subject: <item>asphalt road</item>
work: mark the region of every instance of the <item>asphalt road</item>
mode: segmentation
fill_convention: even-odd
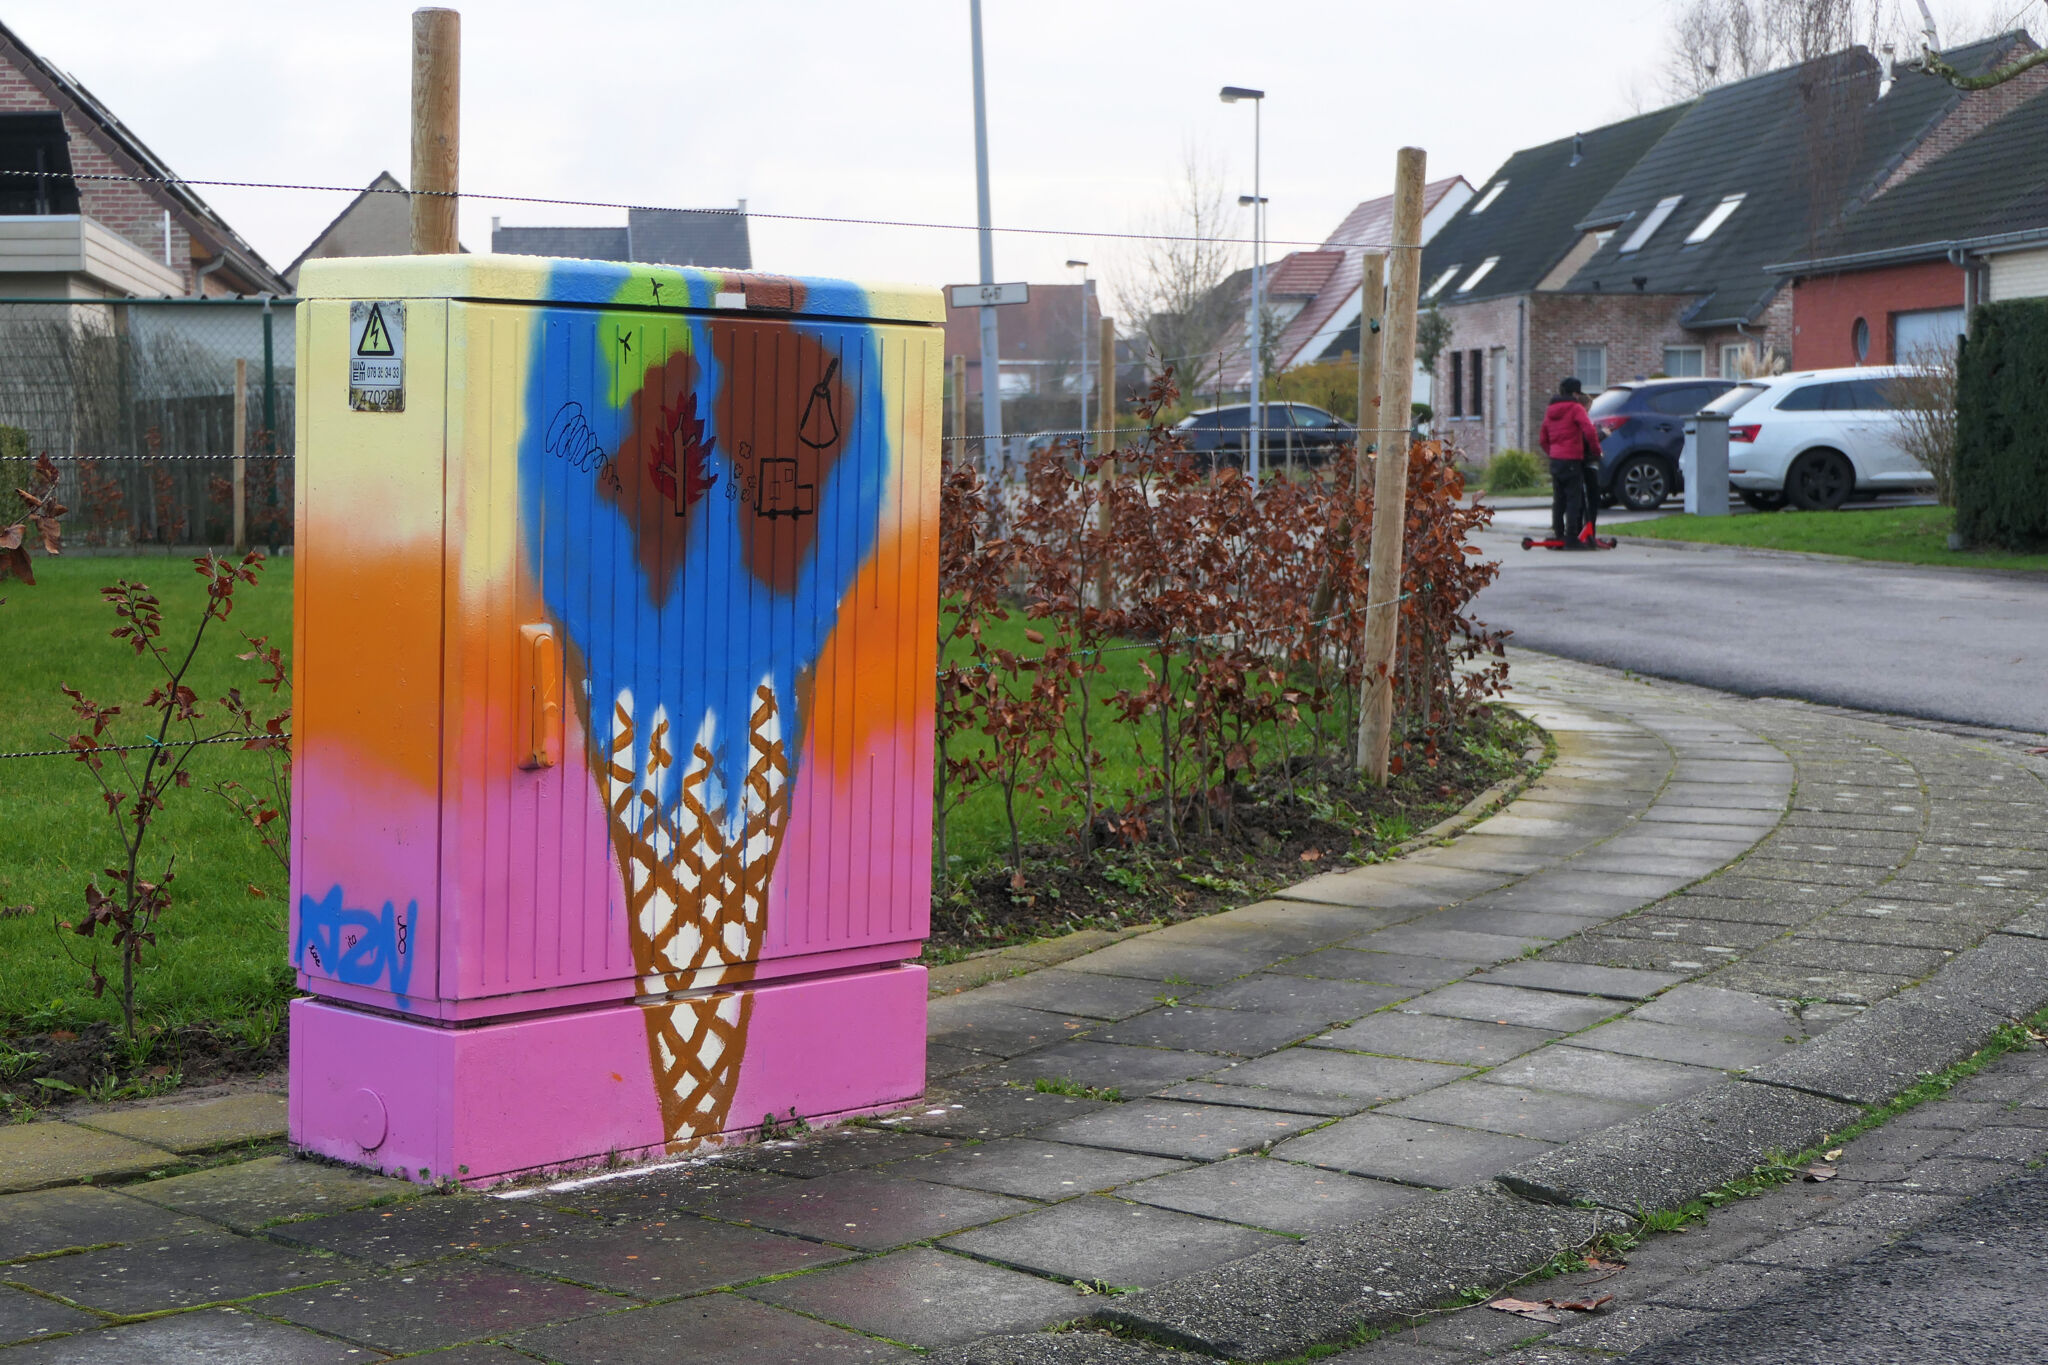
[[[1811,1274],[1795,1288],[1623,1358],[1630,1365],[1977,1365],[2048,1361],[2048,1296],[2041,1292],[2040,1271],[2048,1252],[2048,1173],[2031,1173],[2008,1180],[1897,1243],[1842,1266]]]
[[[1476,599],[1474,615],[1491,626],[1512,628],[1512,643],[1561,656],[1756,696],[1780,696],[1936,720],[2048,733],[2048,576],[1890,565],[1729,548],[1688,548],[1624,539],[1616,550],[1594,553],[1520,550],[1518,520],[1539,520],[1533,512],[1501,514],[1501,534],[1478,538],[1488,555],[1502,560],[1502,576]]]

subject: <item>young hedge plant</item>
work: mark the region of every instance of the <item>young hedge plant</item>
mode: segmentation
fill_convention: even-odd
[[[1957,433],[1954,478],[1956,529],[1966,546],[2028,551],[2048,547],[2048,300],[2014,300],[1977,307],[1959,362],[1957,389]]]

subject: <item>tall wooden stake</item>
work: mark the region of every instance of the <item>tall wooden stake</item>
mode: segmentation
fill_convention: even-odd
[[[1098,497],[1098,517],[1101,528],[1101,551],[1097,557],[1097,607],[1105,611],[1110,608],[1113,591],[1108,552],[1114,538],[1114,513],[1110,498],[1116,479],[1115,453],[1118,447],[1115,431],[1117,410],[1115,331],[1114,320],[1107,316],[1100,318],[1100,328],[1098,425],[1103,434],[1096,438],[1096,449],[1105,459],[1101,467]]]
[[[248,553],[246,525],[247,381],[247,359],[238,357],[234,362],[235,372],[232,405],[232,526],[234,549],[237,556]]]
[[[1398,151],[1390,261],[1391,273],[1379,391],[1373,524],[1359,742],[1358,764],[1379,785],[1388,781],[1393,705],[1393,668],[1398,638],[1417,317],[1426,159],[1423,149],[1409,147]]]
[[[456,10],[424,7],[413,12],[412,74],[411,235],[413,254],[453,254],[459,250],[457,229],[459,146],[459,75],[460,19]]]

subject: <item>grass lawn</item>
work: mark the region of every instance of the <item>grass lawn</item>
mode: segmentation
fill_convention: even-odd
[[[2048,571],[2048,555],[1948,550],[1945,543],[1954,519],[1951,508],[1912,506],[1818,512],[1787,511],[1713,518],[1681,515],[1641,522],[1602,525],[1605,532],[1620,535],[1830,554],[1873,560],[1937,566]]]
[[[285,946],[286,892],[282,870],[235,811],[205,787],[227,779],[255,780],[265,769],[262,756],[223,745],[204,747],[192,760],[193,788],[175,793],[155,827],[154,869],[175,854],[173,903],[158,926],[159,947],[146,953],[138,1003],[152,1021],[170,1024],[241,1018],[281,1000],[290,991]],[[117,860],[120,845],[90,772],[67,757],[0,759],[5,818],[0,820],[0,909],[15,909],[0,922],[0,1027],[40,1030],[120,1018],[115,992],[94,1000],[85,971],[66,954],[89,952],[93,942],[54,929],[52,920],[80,915],[86,880]],[[0,635],[7,657],[0,689],[0,752],[61,748],[75,721],[58,686],[67,682],[94,699],[128,707],[107,738],[132,743],[144,733],[141,701],[158,677],[154,665],[108,635],[117,621],[97,590],[123,577],[147,583],[165,603],[165,641],[189,643],[205,588],[186,558],[146,557],[36,558],[38,585],[0,584]],[[226,628],[215,622],[189,681],[206,704],[232,686],[250,694],[260,666],[233,657],[247,648],[241,631],[290,646],[292,560],[270,560],[258,586],[242,585]]]

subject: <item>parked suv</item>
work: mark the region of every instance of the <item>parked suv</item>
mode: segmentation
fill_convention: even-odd
[[[1931,489],[1934,479],[1907,447],[1908,417],[1895,379],[1915,372],[1908,367],[1886,366],[1810,371],[1745,381],[1710,405],[1709,410],[1729,414],[1729,479],[1744,501],[1758,510],[1775,510],[1788,504],[1808,511],[1840,508],[1854,492]]]
[[[1728,379],[1688,378],[1639,381],[1612,385],[1594,398],[1588,411],[1601,438],[1600,487],[1603,503],[1619,503],[1634,511],[1650,510],[1684,490],[1680,461],[1687,420],[1732,388],[1736,381]]]
[[[1285,465],[1291,447],[1295,461],[1310,465],[1322,463],[1338,447],[1356,442],[1356,429],[1325,410],[1304,403],[1270,402],[1262,404],[1264,412],[1263,465],[1268,469]],[[1232,404],[1196,411],[1177,423],[1175,429],[1187,437],[1190,451],[1215,463],[1243,465],[1253,410],[1250,404]]]

